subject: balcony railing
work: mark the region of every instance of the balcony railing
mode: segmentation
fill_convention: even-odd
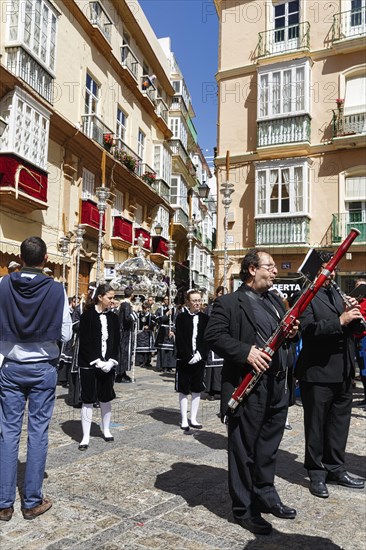
[[[309,115],[298,115],[285,118],[261,121],[258,122],[258,147],[299,142],[310,141],[310,130],[311,124]]]
[[[86,114],[82,116],[83,132],[91,139],[92,139],[98,143],[104,147],[103,134],[114,134],[103,122],[96,114]]]
[[[161,97],[157,97],[156,101],[155,102],[156,106],[155,110],[158,116],[160,116],[168,125],[168,112],[169,110],[167,105]]]
[[[139,64],[138,60],[132,51],[129,45],[127,44],[126,44],[121,47],[121,62],[122,66],[127,68],[132,74],[137,81],[138,78],[138,70]]]
[[[20,47],[6,48],[7,56],[7,69],[18,77],[22,79],[42,97],[47,101],[52,104],[53,100],[53,92],[54,88],[53,83],[54,77],[49,73],[27,52],[23,48],[19,46]]]
[[[152,186],[153,184],[156,180],[156,173],[154,169],[146,163],[141,163],[140,176],[145,182]]]
[[[143,175],[142,174],[142,160],[140,156],[133,150],[129,147],[119,138],[117,138],[114,145],[113,150],[113,154],[115,159],[120,161],[123,164],[131,171],[135,173],[139,176]]]
[[[333,16],[332,37],[332,41],[335,42],[351,38],[355,38],[366,34],[366,6],[360,6],[359,8],[355,8],[352,10],[338,13]]]
[[[175,95],[172,99],[171,110],[178,110],[182,112],[182,113],[186,115],[188,111],[182,95]]]
[[[362,134],[366,134],[366,113],[360,113],[348,115],[344,115],[343,112],[337,111],[333,111],[333,137],[340,137],[349,135]]]
[[[302,217],[298,217],[271,219],[264,219],[256,220],[255,224],[256,238],[256,246],[263,245],[277,245],[308,244],[309,226],[309,219],[303,216]]]
[[[196,168],[193,163],[185,148],[179,139],[174,139],[169,141],[169,144],[173,155],[178,155],[186,166],[190,174],[194,177],[196,173]]]
[[[189,218],[188,214],[183,210],[179,207],[175,209],[174,219],[174,223],[182,225],[186,228],[188,228]]]
[[[90,2],[89,6],[90,8],[90,12],[89,19],[91,24],[97,26],[105,37],[110,43],[111,39],[111,32],[112,24],[106,13],[104,11],[102,7],[100,2],[96,1],[97,2]]]
[[[155,86],[148,75],[143,75],[141,78],[141,89],[143,93],[147,95],[152,103],[155,104],[155,100],[157,95],[157,91]]]
[[[296,25],[265,31],[259,33],[258,52],[258,57],[266,56],[283,53],[290,51],[308,49],[310,48],[310,26],[309,22],[304,22]]]
[[[163,198],[169,202],[170,196],[170,188],[168,184],[162,179],[158,179],[152,184],[152,188],[159,194],[159,196]]]
[[[364,209],[363,211],[348,213],[337,213],[332,215],[332,243],[337,243],[343,241],[350,232],[351,228],[355,228],[359,230],[360,234],[357,238],[356,243],[366,243],[366,212]]]

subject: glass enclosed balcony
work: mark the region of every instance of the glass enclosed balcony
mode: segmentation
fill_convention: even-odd
[[[309,230],[309,219],[303,215],[298,217],[264,219],[257,219],[255,222],[256,242],[256,246],[265,245],[283,245],[287,246],[304,244],[308,244]]]
[[[345,213],[337,213],[332,215],[332,243],[342,242],[346,237],[352,228],[358,229],[360,233],[355,242],[359,244],[360,243],[366,243],[366,210],[360,210],[359,212]]]
[[[298,23],[298,24],[281,28],[264,31],[259,33],[259,40],[257,48],[259,57],[274,55],[296,50],[310,49],[310,26],[309,22]]]
[[[366,5],[360,5],[348,11],[338,13],[333,16],[332,37],[332,42],[336,42],[348,39],[356,38],[366,34]]]
[[[299,142],[310,141],[310,133],[311,123],[309,115],[300,115],[285,118],[260,121],[258,123],[258,141],[257,146],[261,147]]]
[[[47,101],[52,104],[53,100],[54,86],[54,77],[24,49],[20,46],[16,47],[6,48],[7,56],[7,69],[25,82],[42,97]]]

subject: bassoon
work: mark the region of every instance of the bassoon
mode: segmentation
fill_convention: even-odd
[[[281,346],[293,328],[297,319],[304,311],[333,271],[342,258],[360,233],[358,229],[352,228],[346,238],[341,244],[332,257],[322,270],[314,282],[310,282],[309,286],[305,290],[294,304],[291,309],[288,310],[275,331],[267,341],[262,351],[272,358],[275,353]],[[233,411],[240,404],[244,397],[248,395],[262,376],[263,372],[257,372],[254,368],[250,372],[245,375],[242,381],[231,397],[228,403],[229,408]]]

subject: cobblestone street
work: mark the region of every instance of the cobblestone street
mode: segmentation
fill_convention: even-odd
[[[326,550],[330,549],[365,550],[365,490],[353,490],[333,485],[329,486],[330,498],[326,500],[315,498],[308,491],[308,484],[302,464],[304,447],[301,403],[289,409],[293,431],[285,431],[279,454],[276,483],[284,503],[297,509],[298,514],[296,520],[282,520],[269,516],[264,516],[272,522],[274,529],[270,537],[255,536],[233,523],[227,487],[226,438],[225,428],[217,418],[218,402],[202,400],[199,418],[203,424],[202,431],[192,430],[186,434],[179,429],[178,399],[174,391],[174,375],[159,373],[153,370],[137,369],[135,384],[116,384],[117,399],[113,402],[112,431],[116,442],[106,443],[99,428],[100,412],[95,408],[89,449],[85,452],[78,451],[78,443],[81,439],[80,410],[71,408],[65,404],[67,389],[58,387],[56,405],[50,431],[50,441],[44,490],[53,501],[52,510],[32,521],[23,521],[18,497],[13,519],[1,525],[1,550],[64,550],[69,548],[82,550],[157,549],[187,550],[238,549],[270,549]],[[352,475],[365,476],[365,411],[354,406],[347,452],[347,468]],[[19,486],[21,482],[26,439],[24,431],[21,445]],[[354,397],[356,403],[362,399],[361,387],[356,387]]]

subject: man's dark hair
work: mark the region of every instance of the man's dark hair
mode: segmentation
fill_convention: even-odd
[[[223,292],[223,294],[225,294],[225,290],[226,290],[224,286],[221,285],[217,287],[215,291],[216,296],[220,293],[218,292]]]
[[[267,253],[265,250],[257,248],[251,248],[244,257],[241,264],[241,268],[239,276],[242,281],[245,282],[250,278],[249,268],[250,266],[259,267],[260,260],[259,253]]]
[[[124,289],[124,297],[126,298],[130,298],[133,294],[133,288],[130,286],[129,286]]]
[[[21,244],[20,249],[20,253],[22,260],[26,266],[31,267],[38,266],[42,264],[44,260],[47,250],[46,244],[41,238],[36,236],[32,236],[24,240]]]

